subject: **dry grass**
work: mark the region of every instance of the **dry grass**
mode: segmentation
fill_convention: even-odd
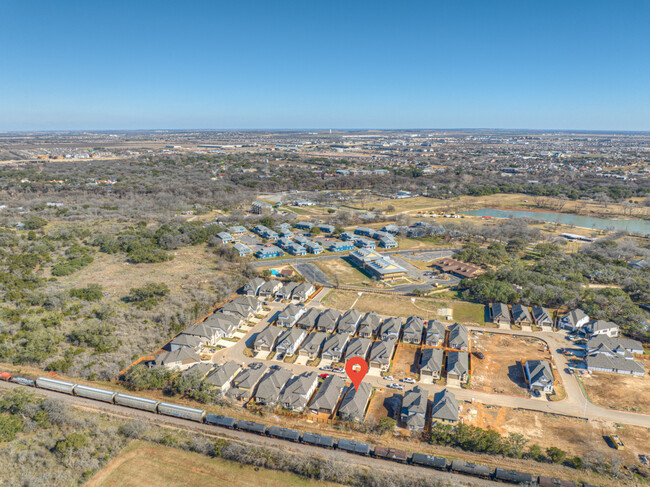
[[[131,288],[139,287],[148,282],[164,282],[170,289],[172,293],[182,291],[186,288],[202,288],[218,277],[222,273],[216,270],[216,258],[205,245],[192,247],[185,247],[174,252],[174,259],[167,262],[151,264],[130,264],[126,262],[123,255],[115,254],[96,253],[94,262],[87,267],[72,275],[58,279],[63,284],[72,287],[82,287],[92,283],[102,284],[105,292],[119,296],[126,295]]]
[[[530,360],[544,359],[549,361],[549,356],[543,343],[538,340],[498,334],[486,334],[477,337],[472,349],[482,351],[485,356],[482,360],[472,356],[472,379],[471,384],[473,389],[488,392],[498,392],[510,395],[523,396],[528,396],[525,380],[520,361],[523,359]]]
[[[408,213],[415,217],[419,211],[431,210],[437,212],[451,213],[480,208],[517,209],[532,211],[557,211],[559,200],[554,198],[545,198],[539,199],[523,194],[496,194],[492,195],[476,197],[472,196],[463,196],[444,200],[422,197],[404,199],[398,200],[390,199],[379,201],[365,202],[365,208],[371,210],[385,210],[390,205],[395,209],[390,213]],[[630,215],[622,204],[610,204],[606,205],[594,202],[574,201],[567,201],[562,208],[562,212],[603,217]],[[639,206],[633,209],[632,217],[638,218],[650,216],[650,208]],[[350,206],[360,207],[362,202],[354,202]]]
[[[580,376],[582,382],[590,399],[595,403],[608,408],[639,412],[647,414],[650,413],[650,375],[646,374],[642,377],[636,377],[610,373],[592,373],[594,374]],[[646,359],[641,361],[645,364],[646,372],[650,365],[650,360]]]
[[[361,312],[367,312],[374,311],[380,315],[408,317],[414,315],[431,319],[445,319],[437,313],[444,308],[453,308],[453,320],[463,323],[484,324],[484,316],[485,310],[483,305],[458,301],[444,301],[428,298],[416,298],[414,304],[411,300],[412,298],[407,296],[364,293],[358,300],[354,307]],[[358,296],[356,292],[335,290],[329,293],[323,301],[323,305],[344,310],[349,309]]]
[[[537,444],[544,449],[553,446],[563,449],[571,455],[583,456],[588,453],[595,451],[608,456],[616,455],[631,463],[637,463],[637,454],[647,452],[647,446],[650,442],[650,431],[645,428],[628,426],[616,429],[612,424],[595,421],[588,422],[575,418],[570,418],[537,412],[494,406],[488,406],[475,402],[465,408],[461,415],[470,424],[484,428],[490,428],[503,435],[510,433],[520,433],[529,439],[530,444]],[[603,437],[610,434],[619,434],[626,447],[624,451],[613,450]]]
[[[315,261],[314,264],[329,277],[334,281],[337,277],[339,284],[344,285],[360,286],[377,287],[378,281],[374,280],[363,273],[345,260],[341,258],[342,259],[337,259],[322,261]]]
[[[336,309],[343,310],[348,310],[356,300],[357,295],[352,293],[346,293],[334,290],[331,290],[321,301],[324,306]]]
[[[293,474],[253,467],[221,459],[210,458],[203,455],[140,441],[134,441],[118,456],[88,482],[89,487],[129,486],[138,487],[191,487],[201,485],[229,485],[259,487],[274,487],[278,485],[299,486],[310,486],[321,485],[334,487],[339,484],[306,479]]]

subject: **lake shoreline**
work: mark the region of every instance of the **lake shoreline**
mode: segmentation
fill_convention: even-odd
[[[549,223],[555,223],[567,225],[579,228],[616,232],[623,231],[633,234],[650,235],[650,221],[639,219],[615,218],[611,219],[580,215],[573,213],[549,212],[538,209],[532,210],[520,210],[496,208],[484,208],[480,209],[463,211],[461,214],[474,216],[507,219],[511,217],[528,218]]]

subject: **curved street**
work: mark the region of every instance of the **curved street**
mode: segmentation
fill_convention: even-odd
[[[548,345],[566,393],[566,398],[560,401],[549,401],[544,398],[528,398],[447,386],[441,386],[419,382],[417,384],[431,394],[438,392],[445,388],[450,387],[459,400],[474,401],[484,404],[514,408],[519,408],[586,419],[590,421],[598,420],[645,427],[650,427],[650,415],[608,409],[591,403],[585,396],[576,376],[568,374],[565,370],[568,366],[567,358],[556,351],[568,345],[563,332],[531,332],[512,330],[503,330],[474,326],[466,326],[470,330],[519,336],[526,336],[540,339]],[[277,312],[287,305],[273,302],[269,304],[271,311],[240,340],[234,346],[220,350],[214,356],[213,361],[217,362],[231,360],[244,364],[248,364],[261,361],[253,357],[246,357],[243,352],[248,343],[251,347],[256,335],[272,322]],[[296,374],[317,370],[317,368],[305,365],[291,364],[283,362],[265,361],[268,365],[279,365]],[[381,377],[367,375],[363,380],[375,387],[385,387],[389,383]],[[320,301],[330,289],[324,287],[312,301],[311,307],[324,308]]]

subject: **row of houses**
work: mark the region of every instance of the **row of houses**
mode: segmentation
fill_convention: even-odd
[[[428,421],[432,424],[438,423],[449,424],[454,424],[458,422],[459,416],[459,406],[458,401],[453,393],[447,389],[442,390],[434,395],[431,402],[431,407],[429,407],[429,401],[428,392],[420,387],[417,386],[404,394],[400,411],[400,420],[406,428],[412,431],[423,431]]]
[[[256,296],[263,300],[271,300],[277,298],[284,300],[289,300],[295,302],[304,302],[316,291],[315,287],[310,282],[284,282],[274,279],[267,281],[261,278],[254,278],[242,287],[241,291],[244,295],[253,297]]]
[[[443,377],[443,371],[446,371],[447,385],[452,385],[459,386],[468,382],[470,373],[469,354],[467,351],[454,350],[445,350],[438,348],[426,348],[422,350],[420,357],[420,375],[422,380],[427,381],[427,377],[432,382]]]
[[[500,326],[509,328],[512,324],[520,326],[523,329],[531,330],[532,323],[539,327],[544,331],[552,331],[553,327],[553,320],[548,309],[541,307],[532,307],[532,315],[527,306],[518,304],[512,305],[512,313],[507,304],[501,303],[491,303],[491,314],[492,322]]]
[[[307,312],[313,316],[309,318],[307,327],[300,323],[288,328],[270,325],[256,336],[253,347],[256,353],[273,351],[280,357],[297,355],[312,360],[319,358],[335,363],[343,362],[355,357],[368,361],[370,367],[384,371],[388,370],[398,342],[401,318],[389,318],[382,323],[381,328],[377,323],[375,335],[372,322],[363,337],[360,328],[358,333],[348,333],[340,329],[336,333],[331,326],[331,316],[326,309],[324,313],[327,324],[319,325],[320,319],[314,320],[314,312],[320,312],[312,308]],[[455,324],[450,327],[447,343],[450,348],[447,369],[452,371],[452,375],[447,378],[467,382],[469,373],[468,344],[467,330],[461,325]],[[432,346],[440,346],[445,339],[445,328],[440,329],[439,322],[432,322],[431,333],[427,333],[427,338]],[[423,362],[425,368],[431,367],[431,376],[434,374],[433,363]],[[426,349],[426,354],[430,350],[437,350],[436,355],[429,360],[436,360],[438,353],[442,353],[442,349]],[[440,360],[436,379],[440,377],[442,354]]]
[[[585,356],[584,360],[586,368],[591,371],[624,374],[622,375],[645,376],[645,369],[642,362],[634,360],[634,355],[643,355],[644,351],[641,342],[634,340],[615,337],[611,337],[606,335],[597,335],[588,340],[585,346]]]
[[[552,331],[554,322],[548,309],[543,307],[535,306],[530,309],[526,306],[519,304],[512,305],[511,309],[505,303],[491,303],[491,317],[493,322],[501,327],[508,327],[514,324],[530,330],[533,323],[544,331]],[[620,327],[614,323],[603,320],[592,320],[582,309],[576,308],[558,318],[557,323],[558,328],[578,333],[581,337],[590,338],[596,336],[618,337],[620,333]]]
[[[172,369],[184,370],[200,361],[200,352],[206,347],[214,347],[220,339],[232,337],[240,326],[262,310],[262,303],[254,297],[244,296],[238,296],[218,309],[204,320],[189,327],[170,341],[166,347],[168,351],[158,355],[150,362],[149,366],[162,366]]]
[[[383,319],[374,312],[364,314],[353,308],[344,312],[334,309],[327,309],[323,310],[291,304],[279,312],[276,322],[277,326],[287,328],[295,326],[310,331],[314,329],[319,332],[331,333],[336,332],[350,336],[357,335],[364,338],[374,338],[385,339],[391,337],[404,342],[418,345],[424,343],[431,346],[439,346],[443,344],[447,335],[447,326],[438,320],[431,320],[427,322],[419,316],[408,317],[405,322],[399,317],[391,317]],[[449,326],[449,332],[446,343],[449,348],[468,351],[469,346],[468,329],[457,322]]]
[[[330,416],[337,414],[344,421],[362,422],[373,390],[369,384],[363,382],[357,390],[351,385],[347,386],[344,379],[336,375],[330,375],[319,384],[319,378],[317,372],[306,372],[296,376],[286,369],[280,367],[276,367],[260,380],[253,396],[255,403],[271,409],[278,407],[293,412],[301,413],[307,410],[313,414],[324,414]]]

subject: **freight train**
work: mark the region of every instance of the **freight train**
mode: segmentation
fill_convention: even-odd
[[[7,372],[0,372],[0,380],[8,381],[26,386],[39,388],[159,414],[193,421],[223,428],[233,429],[297,443],[301,443],[324,448],[341,450],[349,453],[392,461],[464,475],[489,479],[518,485],[534,487],[558,486],[563,487],[577,487],[575,482],[559,479],[532,475],[528,473],[498,468],[492,470],[487,466],[418,453],[409,454],[402,450],[378,446],[374,447],[366,443],[342,439],[275,426],[271,426],[247,420],[242,420],[220,415],[209,414],[204,410],[107,390],[44,377],[40,377],[34,380],[15,376]],[[582,487],[592,487],[584,483]]]

